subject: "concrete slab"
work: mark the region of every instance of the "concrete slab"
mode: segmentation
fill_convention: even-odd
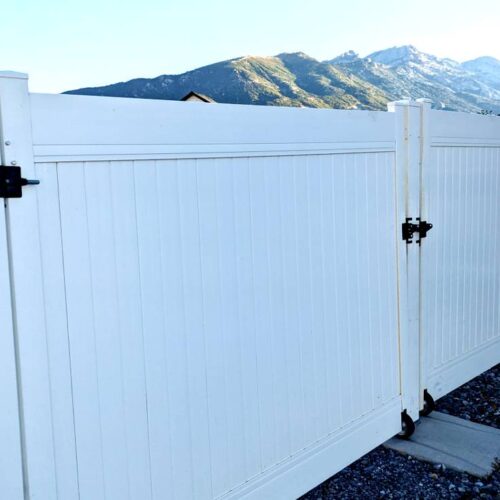
[[[464,471],[478,477],[485,477],[491,473],[494,460],[500,457],[500,430],[487,426],[475,423],[452,416],[437,412],[433,412],[430,416],[421,418],[412,437],[408,440],[393,438],[385,443],[386,447],[428,462],[443,464],[449,468],[460,471]]]

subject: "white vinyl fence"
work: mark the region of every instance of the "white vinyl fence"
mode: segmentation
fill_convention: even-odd
[[[26,75],[6,72],[0,75],[2,169],[20,165],[23,177],[41,182],[22,187],[22,198],[6,198],[5,217],[0,218],[1,395],[5,406],[1,416],[0,490],[10,499],[294,499],[400,431],[402,411],[418,420],[425,389],[436,398],[500,361],[498,316],[500,271],[496,252],[499,218],[500,118],[434,112],[426,102],[396,102],[388,113],[260,107],[58,95],[28,94]],[[420,245],[402,240],[402,224],[420,217],[435,225]]]
[[[423,163],[422,216],[435,223],[436,228],[422,247],[422,300],[423,384],[432,395],[439,398],[500,361],[500,118],[475,115],[429,111],[429,123],[424,143],[429,159]]]

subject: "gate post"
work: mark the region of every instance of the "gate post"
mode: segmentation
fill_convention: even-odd
[[[425,166],[430,160],[431,151],[430,130],[430,114],[432,101],[426,98],[416,99],[420,107],[420,115],[421,119],[420,130],[420,160],[419,164],[420,186],[419,203],[420,207],[420,216],[422,220],[428,220],[428,204],[425,198],[426,191],[425,187]],[[420,345],[419,349],[420,355],[419,397],[419,406],[421,410],[424,408],[424,392],[427,388],[427,375],[428,371],[427,366],[428,361],[427,356],[427,349],[426,345],[427,341],[425,329],[425,319],[422,315],[422,307],[419,302],[420,316],[419,326],[420,334],[419,332]],[[423,249],[419,249],[421,250],[419,265],[420,280],[423,280],[422,269]],[[422,285],[419,286],[419,301],[423,300],[422,297]]]
[[[24,499],[21,425],[18,394],[18,383],[15,340],[14,335],[13,308],[11,289],[11,280],[9,266],[9,254],[7,234],[7,224],[6,203],[2,200],[2,212],[0,216],[0,319],[1,323],[0,334],[0,400],[2,404],[0,415],[0,441],[2,445],[0,456],[0,490],[2,497],[17,500]],[[7,165],[5,153],[5,141],[0,131],[0,149],[1,165]],[[0,73],[0,79],[9,78],[25,78],[24,75]],[[0,91],[0,125],[2,125],[2,110],[3,104]]]
[[[54,454],[50,400],[49,361],[47,355],[47,344],[38,220],[38,208],[36,186],[23,188],[22,198],[5,199],[5,221],[12,300],[12,313],[17,370],[18,393],[23,461],[25,498],[56,498]],[[2,161],[4,166],[21,166],[22,177],[36,179],[32,139],[30,101],[27,74],[0,71],[0,120]]]
[[[402,409],[414,420],[419,419],[420,401],[420,366],[421,362],[420,339],[420,248],[415,240],[410,243],[402,238],[402,224],[409,220],[415,223],[420,214],[420,172],[422,119],[421,110],[422,104],[408,100],[389,103],[388,110],[395,113],[396,161],[397,203],[397,237],[399,309],[400,388],[402,399]]]

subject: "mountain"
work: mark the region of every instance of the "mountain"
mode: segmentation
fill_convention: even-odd
[[[464,62],[462,65],[466,70],[474,74],[484,82],[497,90],[500,90],[500,61],[492,57],[485,56]]]
[[[349,51],[333,59],[321,62],[303,53],[285,53],[270,57],[248,56],[215,63],[178,75],[163,75],[150,79],[141,78],[102,87],[86,88],[68,91],[73,94],[111,96],[177,100],[192,91],[208,95],[218,102],[230,103],[352,109],[385,109],[387,102],[398,99],[426,97],[431,99],[436,108],[477,112],[486,109],[500,114],[500,61],[490,57],[483,57],[462,63],[424,53],[409,45],[375,52],[367,57],[361,57],[353,51]]]
[[[180,75],[164,75],[151,79],[138,79],[97,88],[86,88],[67,92],[73,94],[130,97],[177,100],[192,90],[208,95],[218,102],[246,104],[322,107],[377,109],[383,108],[387,99],[383,92],[369,83],[353,75],[348,75],[332,65],[324,64],[302,53],[294,53],[268,57],[248,56],[217,63],[190,71]]]
[[[410,45],[401,47],[395,47],[370,54],[367,58],[388,68],[397,75],[398,79],[405,84],[411,97],[428,97],[434,102],[435,106],[447,109],[470,111],[476,111],[482,109],[490,109],[496,112],[500,112],[500,92],[488,84],[480,74],[451,59],[443,59],[419,51],[414,47]]]
[[[383,64],[374,61],[369,58],[362,58],[353,51],[349,51],[329,61],[324,62],[336,66],[345,73],[351,75],[356,75],[360,78],[371,83],[378,88],[383,91],[389,101],[407,98],[413,98],[425,96],[425,91],[415,88],[413,83],[410,79],[403,75],[399,75],[389,67]]]

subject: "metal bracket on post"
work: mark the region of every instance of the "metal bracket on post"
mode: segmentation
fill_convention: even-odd
[[[407,440],[412,436],[415,431],[416,426],[414,421],[408,414],[406,409],[401,412],[401,432],[396,435],[399,439],[403,439]]]
[[[420,245],[421,244],[421,240],[427,236],[427,232],[434,226],[426,221],[422,221],[419,216],[416,219],[417,223],[412,223],[412,217],[407,217],[405,222],[402,225],[402,238],[407,244],[411,244],[413,241],[413,237],[414,233],[419,232],[419,239],[415,242]]]
[[[26,179],[21,176],[21,168],[18,166],[0,166],[0,198],[18,198],[22,197],[22,187],[28,185],[37,185],[41,182],[38,180],[32,180]]]
[[[435,402],[433,398],[429,393],[426,388],[423,392],[423,396],[424,404],[423,408],[420,412],[420,416],[427,416],[434,411],[435,407]]]

